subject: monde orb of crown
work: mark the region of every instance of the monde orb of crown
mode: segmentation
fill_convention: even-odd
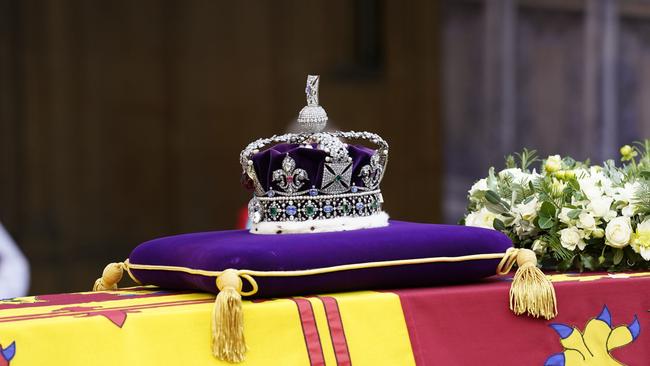
[[[317,75],[308,75],[307,84],[305,89],[307,104],[300,112],[297,121],[302,131],[313,133],[322,131],[326,126],[328,119],[327,114],[323,107],[319,105],[319,85],[320,77]]]

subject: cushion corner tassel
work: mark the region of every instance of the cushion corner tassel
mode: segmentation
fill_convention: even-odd
[[[212,328],[212,348],[214,356],[222,360],[234,363],[243,362],[247,348],[245,343],[241,292],[243,284],[239,274],[235,269],[227,269],[217,277],[216,282],[219,292],[216,297],[213,312],[211,330]]]
[[[92,291],[104,291],[117,290],[118,286],[117,285],[123,277],[123,273],[125,264],[119,261],[118,263],[111,263],[107,265],[103,271],[102,276],[95,281]]]
[[[536,255],[532,250],[522,248],[520,249],[512,248],[507,251],[498,268],[497,273],[502,275],[507,274],[516,261],[518,267],[513,278],[509,294],[510,302],[510,308],[517,316],[526,313],[531,316],[537,318],[542,317],[547,320],[554,318],[557,314],[557,303],[555,291],[552,283],[537,266],[537,260]]]

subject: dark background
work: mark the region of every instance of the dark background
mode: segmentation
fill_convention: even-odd
[[[252,140],[282,132],[304,104],[304,84],[307,73],[321,74],[321,103],[339,129],[377,131],[391,143],[391,158],[382,187],[388,212],[395,218],[418,221],[455,222],[463,213],[465,193],[473,181],[485,175],[490,164],[500,166],[503,155],[527,146],[546,154],[557,153],[596,160],[616,157],[618,145],[650,136],[650,4],[639,0],[469,0],[177,1],[0,0],[0,217],[32,264],[32,294],[89,289],[107,262],[125,259],[136,244],[150,238],[183,232],[234,228],[238,211],[250,197],[240,185],[239,151]]]

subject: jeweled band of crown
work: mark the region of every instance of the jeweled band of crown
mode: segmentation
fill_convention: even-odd
[[[334,195],[304,196],[264,197],[254,197],[249,204],[249,212],[254,223],[260,223],[264,215],[270,221],[284,222],[289,221],[300,221],[329,219],[343,217],[359,217],[370,216],[380,212],[383,199],[379,190]]]
[[[301,112],[299,117],[304,132],[283,134],[256,140],[248,145],[240,154],[240,160],[245,176],[251,180],[255,195],[249,204],[249,216],[255,232],[260,232],[258,224],[267,223],[278,223],[275,227],[281,227],[281,223],[311,222],[311,230],[320,222],[338,220],[348,218],[353,219],[381,217],[384,222],[388,217],[381,209],[383,200],[379,186],[385,172],[388,159],[388,143],[378,135],[368,132],[318,132],[323,125],[316,129],[313,124],[305,123],[305,108],[317,107],[323,110],[319,114],[322,121],[327,121],[327,114],[318,104],[318,91],[319,77],[309,75],[307,82],[306,95],[308,104]],[[376,145],[374,150],[345,143],[341,140],[363,140]],[[310,150],[320,150],[326,154],[320,155],[308,154]],[[256,159],[267,159],[262,163],[255,164]],[[284,146],[271,153],[275,146]],[[380,227],[381,223],[367,225]],[[364,225],[349,225],[360,228]],[[303,161],[295,161],[300,156]],[[321,167],[316,172],[315,166]]]

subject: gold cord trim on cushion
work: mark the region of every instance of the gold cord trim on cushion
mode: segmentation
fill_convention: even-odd
[[[136,284],[141,285],[143,284],[134,276],[130,270],[130,264],[129,259],[127,259],[123,262],[124,264],[124,268],[129,276]]]
[[[504,257],[505,253],[491,253],[489,254],[481,254],[452,257],[433,257],[397,260],[370,262],[349,264],[318,268],[314,269],[289,271],[260,271],[244,269],[236,270],[239,275],[245,274],[257,277],[285,277],[306,276],[358,269],[363,269],[394,266],[421,264],[444,262],[460,262],[472,260],[476,260],[499,259]],[[226,271],[212,271],[195,269],[177,266],[153,265],[136,264],[130,263],[128,265],[131,269],[144,270],[155,270],[180,272],[211,277],[217,277]]]
[[[434,257],[347,264],[306,270],[286,271],[264,271],[227,269],[223,271],[212,271],[176,266],[133,264],[128,259],[121,263],[111,263],[105,269],[101,277],[95,283],[92,291],[115,290],[125,270],[136,283],[141,284],[131,272],[131,269],[178,272],[216,278],[216,286],[219,290],[215,303],[212,316],[212,349],[215,357],[230,362],[240,362],[244,360],[246,349],[243,324],[242,296],[250,296],[258,293],[258,284],[253,277],[287,277],[306,276],[360,269],[434,263],[445,263],[478,260],[501,259],[496,270],[497,275],[508,274],[516,262],[519,268],[514,275],[510,290],[510,309],[517,315],[525,313],[531,316],[550,319],[557,315],[556,295],[551,282],[537,266],[537,260],[534,252],[528,249],[509,248],[505,253],[492,253],[450,257]],[[250,283],[251,290],[243,291],[243,279]]]

